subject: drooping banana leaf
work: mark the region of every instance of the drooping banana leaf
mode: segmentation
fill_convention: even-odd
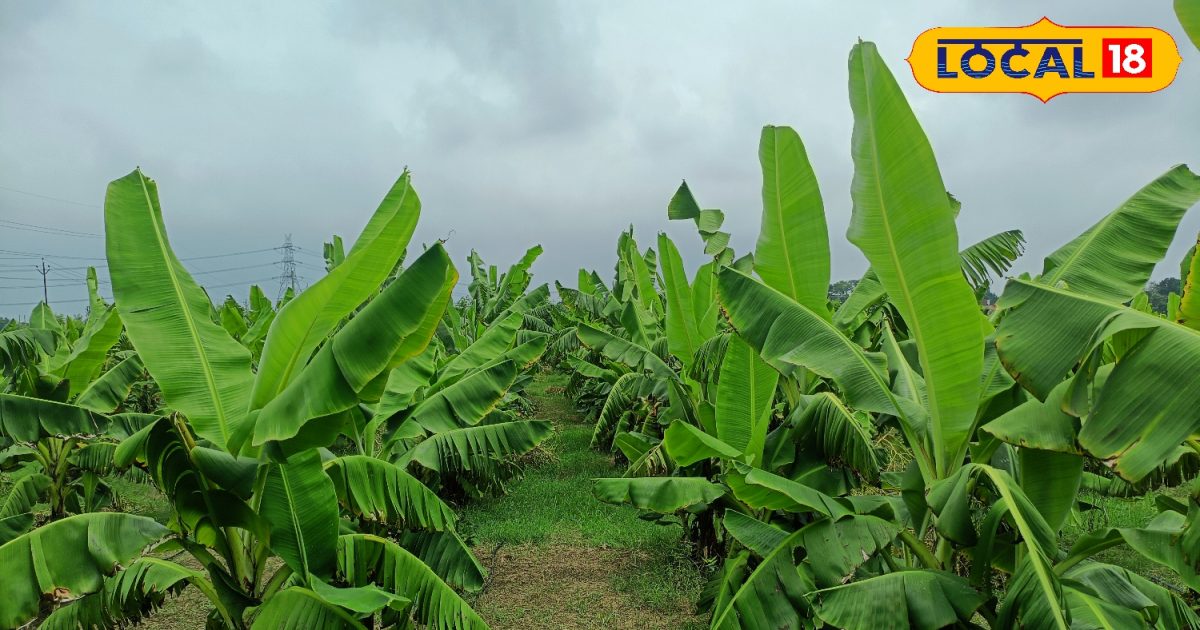
[[[769,126],[763,127],[759,147],[759,159],[762,171],[762,191],[763,209],[760,231],[754,255],[754,270],[765,283],[828,321],[827,295],[830,275],[829,243],[824,208],[817,180],[799,135],[791,127]]]
[[[763,522],[751,516],[732,510],[727,510],[723,518],[723,524],[725,528],[737,541],[760,557],[764,557],[783,543],[790,533],[777,526]]]
[[[492,366],[472,371],[456,382],[428,397],[414,408],[409,419],[433,433],[474,426],[500,403],[518,376],[517,366],[511,361],[503,361]]]
[[[0,599],[0,626],[10,628],[21,626],[35,617],[43,600],[64,601],[98,592],[103,588],[105,577],[140,554],[149,544],[166,536],[167,529],[150,518],[121,513],[100,512],[71,516],[51,523],[16,538],[0,546],[0,565],[5,571],[4,597]]]
[[[453,529],[457,516],[435,493],[400,467],[386,461],[366,456],[354,455],[333,459],[325,465],[326,472],[332,478],[339,502],[346,511],[364,521],[383,524],[396,529],[441,531]]]
[[[14,482],[7,491],[7,495],[0,502],[0,545],[5,544],[31,529],[34,523],[32,509],[50,485],[50,478],[42,474],[35,473],[22,477]]]
[[[648,371],[659,378],[673,379],[678,377],[671,368],[649,349],[611,334],[581,323],[577,328],[577,333],[581,341],[590,348],[602,354],[609,359],[625,365],[633,369]]]
[[[260,445],[273,440],[286,440],[297,435],[310,420],[326,417],[346,411],[358,404],[363,391],[376,380],[381,395],[387,374],[406,360],[424,351],[434,332],[458,275],[440,243],[431,247],[336,334],[282,393],[263,408],[255,423],[253,444]]]
[[[806,626],[802,620],[809,618],[811,614],[806,594],[816,589],[808,572],[797,568],[793,561],[793,553],[800,540],[800,531],[788,536],[762,558],[761,562],[729,596],[718,601],[713,613],[711,628],[725,630],[753,630],[761,628],[801,628]]]
[[[816,615],[826,623],[838,628],[914,628],[924,630],[933,630],[970,621],[975,611],[984,601],[983,596],[973,590],[965,580],[953,574],[926,570],[909,570],[895,572],[818,591],[811,595]]]
[[[514,312],[493,322],[470,346],[464,349],[441,368],[438,375],[439,380],[449,380],[454,379],[471,370],[483,366],[511,348],[523,319],[520,313]]]
[[[232,624],[232,617],[223,606],[213,587],[203,573],[160,558],[144,556],[138,558],[111,577],[106,579],[102,590],[85,596],[57,609],[45,618],[40,627],[49,630],[75,630],[79,628],[121,627],[138,621],[162,606],[168,596],[175,595],[190,585],[199,589],[217,609],[221,619],[227,624]]]
[[[1046,257],[1040,282],[1050,286],[1065,285],[1070,291],[1117,303],[1127,302],[1144,288],[1155,266],[1165,254],[1185,213],[1200,199],[1200,178],[1183,164],[1174,167],[1141,189],[1116,209],[1073,240]]]
[[[338,574],[349,583],[358,586],[374,584],[383,589],[411,600],[414,618],[432,630],[486,630],[487,625],[456,592],[416,556],[394,543],[378,537],[362,534],[341,536],[338,541]]]
[[[872,42],[861,42],[852,49],[849,65],[851,102],[855,120],[852,148],[856,172],[852,186],[853,214],[847,237],[862,250],[908,327],[917,346],[928,396],[929,424],[936,471],[944,475],[959,465],[954,457],[969,437],[979,397],[979,376],[982,367],[983,341],[974,295],[962,275],[954,213],[929,142],[898,85]]]
[[[776,291],[735,270],[725,269],[718,275],[718,290],[731,322],[741,338],[755,348],[764,360],[787,376],[800,366],[833,380],[847,398],[847,402],[857,408],[907,418],[924,414],[919,403],[894,395],[887,380],[886,363],[882,354],[866,351],[820,317]]]
[[[396,542],[402,547],[415,555],[448,584],[472,592],[478,592],[483,586],[488,573],[455,531],[422,531],[401,533],[396,538]]]
[[[312,352],[338,324],[341,320],[377,292],[403,254],[415,227],[420,213],[420,200],[412,187],[410,174],[406,170],[393,185],[341,264],[281,308],[268,332],[253,389],[252,409],[262,408],[279,394],[297,376]]]
[[[674,420],[665,432],[662,443],[668,455],[680,466],[689,466],[699,461],[710,459],[735,459],[743,457],[743,451],[705,432],[701,429],[682,420]],[[622,432],[617,440],[619,442],[621,437],[629,434]]]
[[[1086,297],[1023,280],[1011,280],[1000,307],[1006,309],[995,341],[1001,358],[1022,385],[1043,399],[1081,361],[1088,362],[1075,373],[1068,401],[1073,415],[1088,417],[1079,434],[1078,442],[1091,456],[1107,461],[1120,476],[1135,482],[1154,471],[1183,442],[1200,431],[1200,418],[1193,411],[1200,407],[1200,389],[1176,386],[1173,380],[1161,378],[1165,374],[1193,374],[1200,369],[1200,332],[1102,299]],[[1095,365],[1104,351],[1104,341],[1115,337],[1134,342],[1097,391],[1087,396],[1087,389],[1094,384]]]
[[[603,478],[595,480],[593,492],[597,499],[609,503],[619,504],[628,503],[639,509],[664,514],[671,514],[681,510],[699,511],[725,494],[725,488],[702,477],[651,477],[649,478]]]
[[[99,413],[110,413],[116,410],[127,398],[132,388],[143,375],[144,368],[139,356],[135,354],[123,360],[93,381],[81,392],[75,401],[76,405],[90,409]]]
[[[183,413],[199,435],[230,448],[246,422],[252,377],[250,353],[209,318],[210,303],[202,288],[198,285],[176,257],[167,238],[155,182],[136,169],[132,173],[109,184],[105,202],[106,250],[113,290],[129,338],[149,372],[155,377],[167,404]]]
[[[278,592],[257,609],[251,628],[258,630],[302,630],[310,628],[319,628],[365,630],[365,626],[361,623],[348,611],[327,601],[312,590],[299,586],[292,586]]]
[[[395,462],[402,467],[415,463],[434,472],[448,472],[474,469],[476,458],[494,459],[520,455],[533,449],[553,431],[549,421],[533,420],[506,422],[470,427],[437,433],[425,439],[401,455]]]
[[[0,394],[0,435],[21,442],[35,442],[44,437],[88,436],[102,434],[109,426],[109,417],[79,406],[12,394]]]

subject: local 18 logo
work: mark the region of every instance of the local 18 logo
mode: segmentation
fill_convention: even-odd
[[[1153,92],[1167,87],[1175,78],[1181,59],[1176,42],[1167,32],[1151,27],[1063,26],[1044,18],[1036,23],[1021,27],[944,27],[929,29],[918,37],[907,60],[918,84],[932,91],[958,93],[1027,93],[1047,102],[1055,96],[1067,93],[1120,93]]]

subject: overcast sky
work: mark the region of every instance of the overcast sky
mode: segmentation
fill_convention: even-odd
[[[104,186],[139,165],[158,182],[171,242],[183,258],[278,247],[291,232],[305,283],[319,278],[321,243],[336,232],[351,242],[406,164],[425,206],[414,244],[451,235],[447,245],[463,273],[470,248],[504,268],[535,242],[546,247],[534,270],[537,281],[573,280],[581,265],[611,276],[617,233],[632,223],[644,247],[663,229],[681,245],[690,267],[703,261],[693,226],[666,220],[665,205],[683,177],[705,207],[724,208],[738,254],[753,248],[761,210],[757,142],[762,124],[786,124],[798,129],[818,175],[829,219],[835,279],[858,277],[867,262],[844,237],[849,218],[851,112],[848,104],[846,58],[857,37],[876,41],[931,138],[947,186],[964,204],[959,226],[963,245],[1004,229],[1023,228],[1030,246],[1018,270],[1040,270],[1043,258],[1175,163],[1200,164],[1200,54],[1186,41],[1167,0],[982,1],[897,0],[755,3],[643,2],[454,2],[254,3],[42,2],[0,3],[0,315],[25,317],[42,293],[37,254],[46,254],[52,306],[71,313],[83,308],[83,268],[103,255],[102,238],[30,228],[37,225],[91,235],[101,233]],[[1065,95],[1044,104],[1027,95],[941,95],[917,87],[904,61],[917,34],[933,26],[1013,26],[1033,23],[1045,14],[1060,24],[1156,25],[1175,35],[1185,60],[1172,87],[1147,95]],[[214,294],[245,296],[245,283],[258,280],[273,294],[279,251],[187,261]],[[1193,209],[1156,276],[1178,275],[1178,261],[1200,228],[1200,210]]]

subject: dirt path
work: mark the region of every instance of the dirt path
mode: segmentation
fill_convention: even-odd
[[[678,528],[657,525],[638,519],[634,509],[602,504],[591,496],[592,478],[620,475],[609,457],[588,448],[591,431],[562,394],[563,376],[540,375],[528,391],[535,404],[536,417],[554,421],[555,433],[545,444],[546,458],[510,485],[508,494],[469,505],[463,512],[462,531],[474,540],[477,557],[490,569],[489,582],[473,603],[477,611],[496,629],[538,628],[671,629],[706,627],[703,618],[692,611],[702,583],[697,567],[690,562],[680,542]]]

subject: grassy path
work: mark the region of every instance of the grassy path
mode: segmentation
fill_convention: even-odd
[[[475,502],[462,510],[461,531],[473,540],[477,557],[490,569],[489,582],[473,604],[493,628],[542,628],[669,629],[706,627],[692,609],[703,582],[679,542],[679,528],[658,525],[638,519],[635,509],[602,504],[591,495],[592,478],[619,475],[609,457],[588,448],[591,431],[561,393],[566,378],[555,374],[540,374],[528,391],[536,406],[536,417],[553,421],[556,433],[544,443],[545,460],[530,467],[523,479],[511,482],[508,494]]]

